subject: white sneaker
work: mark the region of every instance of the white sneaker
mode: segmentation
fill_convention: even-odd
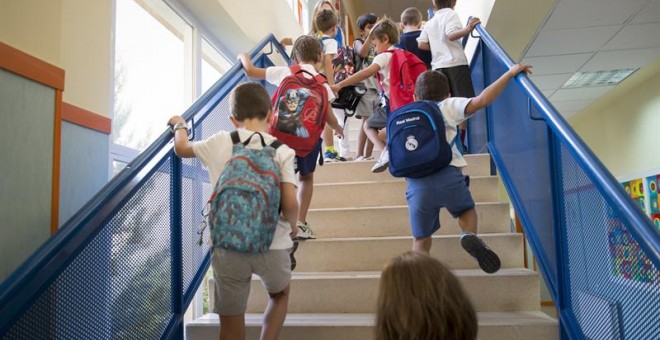
[[[384,171],[388,168],[389,164],[389,155],[386,147],[382,152],[378,160],[372,168],[371,171],[374,173],[379,173]]]
[[[374,159],[374,158],[370,156],[371,157],[358,156],[358,157],[353,160],[356,161],[369,161]]]
[[[294,240],[299,240],[316,239],[316,237],[313,231],[306,222],[301,222],[299,221],[297,222],[298,232]]]

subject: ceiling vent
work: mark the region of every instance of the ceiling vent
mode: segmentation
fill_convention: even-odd
[[[567,89],[591,87],[615,86],[639,69],[635,68],[633,69],[625,69],[606,71],[582,72],[576,72],[561,88]]]

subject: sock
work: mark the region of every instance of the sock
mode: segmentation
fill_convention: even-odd
[[[336,152],[334,146],[326,146],[325,149],[326,153],[328,151],[335,153]]]

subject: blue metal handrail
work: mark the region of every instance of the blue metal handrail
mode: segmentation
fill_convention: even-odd
[[[487,108],[487,114],[473,118],[473,123],[487,126],[487,145],[515,208],[521,219],[525,233],[539,264],[540,269],[559,312],[562,336],[579,339],[596,334],[623,334],[625,329],[627,334],[655,336],[653,328],[660,329],[657,319],[658,288],[657,268],[660,268],[660,236],[651,222],[636,205],[617,181],[525,74],[521,74],[515,77],[517,87],[502,94],[496,113],[494,108]],[[634,284],[625,285],[612,278],[612,265],[602,265],[606,272],[597,273],[611,279],[594,284],[615,287],[606,292],[588,286],[600,278],[591,278],[585,285],[574,271],[590,259],[577,254],[576,250],[594,249],[606,253],[607,242],[577,247],[574,239],[577,227],[580,232],[595,230],[607,235],[609,225],[588,225],[580,215],[589,213],[568,211],[583,204],[592,204],[584,209],[596,210],[595,216],[602,220],[612,217],[620,220],[654,268],[647,292]],[[549,180],[547,192],[529,193],[530,189],[518,186],[515,181],[522,181],[514,176],[523,174],[532,178],[535,174],[532,170],[525,172],[515,160],[516,155],[537,151],[544,148],[525,148],[526,144],[543,143],[544,138],[537,135],[535,140],[528,140],[517,134],[513,139],[507,123],[495,124],[499,114],[513,115],[513,112],[499,113],[519,107],[524,97],[526,113],[517,113],[516,127],[523,126],[520,122],[526,118],[534,122],[542,121],[548,127],[544,130],[537,127],[534,133],[540,132],[547,136],[545,142],[547,155],[542,164],[550,166],[547,176],[539,181]],[[481,38],[471,64],[474,82],[485,87],[514,64],[513,60],[481,26],[475,27]],[[646,298],[645,306],[652,310],[656,307],[656,315],[643,315],[650,320],[656,319],[655,324],[629,324],[633,306],[626,306],[625,311],[620,307],[623,301],[612,300],[611,295],[624,299],[629,295],[637,299]],[[584,302],[601,303],[611,309],[611,320],[600,316],[593,318],[585,317]],[[553,230],[542,229],[537,223],[546,216],[551,217],[544,226]],[[504,70],[488,70],[487,66],[496,64]],[[548,215],[538,214],[539,208],[552,210]],[[601,198],[605,205],[592,205]],[[538,111],[538,117],[532,116],[532,110]],[[508,158],[502,154],[502,149],[506,150]],[[622,293],[611,293],[619,288]],[[601,258],[601,262],[609,261]]]
[[[71,218],[0,285],[0,338],[4,338],[12,326],[68,267],[93,239],[103,231],[101,227],[115,216],[123,205],[134,197],[135,193],[145,185],[145,179],[162,170],[168,161],[171,165],[173,196],[180,201],[181,160],[173,156],[171,143],[173,135],[168,130],[130,163]],[[194,118],[195,128],[211,114],[218,104],[228,96],[230,91],[241,79],[245,79],[240,63],[235,63],[225,75],[204,94],[182,115],[188,122]],[[182,335],[182,321],[183,313],[192,300],[194,289],[189,289],[183,297],[172,296],[172,307],[174,314],[168,325],[164,327],[163,338]],[[287,53],[272,34],[258,43],[249,55],[256,61],[262,60],[275,50],[281,54],[285,61],[290,62]],[[202,281],[209,264],[209,256],[207,252],[190,285],[196,288]],[[172,250],[181,251],[181,238],[173,228],[172,235]],[[177,263],[181,254],[171,254],[174,264],[172,269],[173,275],[180,275]],[[181,224],[180,212],[172,211],[172,224]],[[181,277],[173,278],[172,289],[181,289]],[[262,51],[270,45],[270,52]]]

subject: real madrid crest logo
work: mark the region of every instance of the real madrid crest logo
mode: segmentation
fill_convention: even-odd
[[[408,135],[405,144],[405,148],[409,151],[414,151],[418,146],[418,142],[415,138],[414,136],[410,135],[409,137]]]

